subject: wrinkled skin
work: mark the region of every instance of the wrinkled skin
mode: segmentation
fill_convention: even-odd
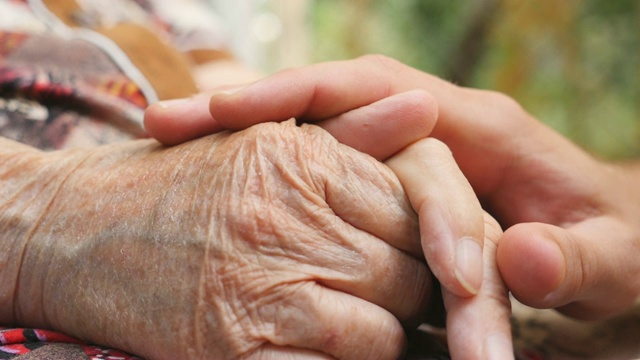
[[[442,142],[428,136],[434,127],[438,112],[435,99],[425,91],[418,90],[401,93],[320,120],[316,123],[340,141],[385,162],[399,178],[415,211],[419,215],[421,246],[417,251],[423,251],[430,268],[442,286],[442,295],[447,312],[448,344],[454,359],[513,359],[513,350],[509,323],[510,305],[507,291],[498,271],[495,258],[497,242],[502,233],[495,221],[483,211],[471,186],[458,166],[450,149]],[[350,107],[350,97],[328,101],[323,96],[331,97],[335,89],[331,87],[329,93],[323,92],[324,86],[309,89],[307,83],[299,80],[296,74],[305,75],[292,70],[257,83],[270,88],[283,76],[286,84],[278,90],[278,96],[269,97],[260,91],[258,96],[243,97],[244,91],[231,97],[246,108],[253,108],[257,120],[288,118],[301,108],[308,112],[329,111],[342,100]],[[153,106],[148,109],[145,118],[150,131],[164,141],[173,143],[196,131],[219,131],[219,119],[205,113],[210,99],[205,93],[192,98]],[[409,348],[410,356],[429,356],[429,350],[424,348],[419,332],[417,343],[413,341]],[[237,107],[223,102],[222,106],[229,111],[221,113],[234,117],[234,122],[251,121],[237,114],[237,110],[250,115]],[[374,87],[368,94],[384,91],[384,87]],[[211,104],[221,105],[217,94],[211,100]],[[348,74],[331,78],[349,77],[355,72],[351,68]],[[340,88],[341,84],[328,80],[330,84]],[[280,95],[287,97],[288,101],[281,102]],[[351,87],[346,82],[347,88],[341,91],[350,91]]]
[[[29,230],[15,294],[14,322],[22,325],[56,329],[95,343],[114,347],[151,359],[180,358],[205,359],[282,359],[284,352],[299,358],[390,359],[400,357],[406,343],[401,323],[416,323],[427,306],[432,278],[420,256],[417,219],[394,173],[376,160],[340,144],[317,126],[286,124],[262,124],[238,133],[222,133],[169,148],[145,140],[107,146],[85,151],[41,153],[43,164],[73,158],[51,178],[63,178],[38,222]]]

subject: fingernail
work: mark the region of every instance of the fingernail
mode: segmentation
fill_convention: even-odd
[[[157,103],[157,105],[164,109],[167,109],[172,107],[179,106],[188,102],[191,101],[191,98],[179,98],[181,99],[176,99],[161,101]]]
[[[482,250],[478,242],[469,237],[465,237],[460,240],[456,246],[456,268],[455,273],[456,277],[463,287],[473,294],[477,294],[481,286],[482,280],[483,265]]]
[[[514,359],[514,352],[508,337],[506,335],[499,333],[495,333],[487,336],[484,343],[484,359],[489,360],[507,360]]]

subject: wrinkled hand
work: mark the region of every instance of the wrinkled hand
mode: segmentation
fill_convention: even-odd
[[[415,89],[428,90],[437,100],[439,111],[438,122],[432,134],[450,147],[458,164],[480,198],[504,226],[510,226],[500,241],[497,259],[502,276],[515,297],[527,305],[544,308],[557,308],[564,313],[580,318],[601,318],[614,315],[627,309],[640,295],[640,263],[637,259],[640,246],[640,189],[637,185],[640,171],[604,163],[592,157],[530,116],[513,100],[501,94],[458,87],[384,57],[369,56],[352,61],[316,65],[302,69],[286,71],[252,85],[232,95],[220,93],[211,98],[211,116],[204,111],[202,117],[190,119],[182,132],[170,132],[180,122],[170,116],[177,110],[153,108],[146,122],[152,134],[165,142],[178,142],[224,128],[242,128],[257,122],[286,119],[292,117],[319,123]],[[340,128],[327,129],[346,144],[359,145],[362,137],[382,138],[389,130],[389,118],[377,117],[370,121],[357,139],[342,136]],[[187,106],[196,107],[196,100]]]
[[[84,160],[72,170],[32,232],[21,268],[15,306],[16,320],[23,325],[52,328],[98,344],[115,347],[151,359],[187,358],[200,359],[303,359],[398,359],[406,344],[402,324],[417,323],[430,295],[431,276],[421,257],[417,220],[396,176],[377,160],[337,143],[328,133],[314,126],[297,127],[289,122],[281,124],[263,124],[239,133],[223,133],[166,149],[152,141],[140,141],[97,148],[83,153],[73,152]],[[53,161],[67,153],[43,154]]]
[[[257,122],[287,119],[293,116],[315,116],[326,111],[332,115],[317,119],[316,123],[328,131],[339,141],[380,160],[385,160],[408,145],[428,136],[434,127],[438,108],[433,97],[425,91],[410,91],[387,97],[388,89],[370,88],[370,92],[379,94],[381,101],[352,107],[351,98],[358,98],[358,93],[366,84],[363,80],[355,90],[349,87],[339,89],[316,87],[310,88],[296,81],[298,70],[292,70],[258,83],[269,89],[275,85],[276,90],[287,94],[269,99],[265,97],[264,89],[257,89],[256,93],[245,98],[246,91],[223,100],[216,94],[211,100],[212,111],[220,113],[221,121],[208,114],[206,110],[210,95],[200,94],[189,100],[179,100],[153,106],[148,109],[145,116],[145,123],[152,136],[167,144],[175,144],[195,136],[221,131],[225,127],[240,129],[257,123],[244,118],[252,114],[236,107],[241,102],[256,113]],[[460,296],[469,296],[477,293],[481,287],[483,266],[482,259],[483,224],[480,206],[475,196],[464,196],[462,202],[456,194],[457,188],[447,184],[448,178],[443,174],[444,184],[430,186],[431,192],[429,219],[431,226],[422,230],[422,236],[429,239],[429,246],[425,254],[428,263],[435,275],[448,291]],[[344,99],[337,99],[334,92],[344,95]],[[350,74],[334,74],[335,79]],[[450,187],[453,191],[440,191]],[[346,72],[355,69],[341,69]],[[349,91],[357,93],[352,97]]]
[[[424,139],[433,127],[437,109],[431,96],[423,91],[408,91],[318,122],[322,126],[341,140],[360,150],[373,154],[379,159],[386,159],[396,153],[387,163],[400,179],[415,210],[419,214],[421,244],[430,267],[442,283],[448,315],[447,320],[451,335],[448,340],[455,359],[507,359],[513,356],[509,322],[510,306],[506,289],[499,275],[495,260],[496,244],[501,232],[493,220],[486,232],[482,209],[470,185],[460,171],[447,146],[434,139]],[[195,114],[203,113],[198,107],[206,97],[202,96],[170,108],[151,108],[146,118],[152,122],[164,117],[155,126],[176,124],[170,120],[180,112]],[[207,123],[195,116],[186,121],[200,121],[200,125]],[[478,293],[476,297],[468,298],[469,293]],[[267,103],[262,105],[278,106],[278,104]],[[489,340],[485,340],[487,334],[492,334]],[[308,107],[309,111],[315,111],[315,107]]]

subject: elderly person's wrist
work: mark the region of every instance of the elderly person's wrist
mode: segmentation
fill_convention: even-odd
[[[19,280],[22,273],[29,265],[23,263],[25,252],[32,243],[32,235],[37,229],[51,202],[55,197],[58,189],[68,175],[83,157],[78,151],[75,156],[68,152],[45,153],[35,149],[0,137],[0,231],[3,250],[0,254],[0,324],[4,325],[28,322],[16,315],[16,299],[18,292],[25,284]]]
[[[13,322],[22,326],[52,329],[79,336],[86,330],[76,322],[85,323],[88,317],[78,315],[91,313],[86,311],[78,311],[80,298],[92,298],[85,292],[89,287],[85,280],[106,285],[115,283],[117,274],[109,273],[94,265],[85,252],[95,247],[94,255],[99,256],[112,240],[133,237],[132,232],[144,237],[153,232],[145,221],[150,218],[153,206],[158,200],[157,196],[147,200],[143,194],[152,187],[151,183],[161,186],[156,178],[144,182],[136,181],[145,169],[134,161],[128,172],[115,171],[114,165],[128,164],[127,160],[153,151],[158,145],[155,141],[143,140],[103,146],[91,149],[77,149],[46,153],[40,153],[31,166],[40,170],[32,180],[34,185],[42,187],[40,198],[32,205],[35,215],[22,219],[29,227],[19,244],[21,252],[19,268],[15,289],[13,311]],[[100,310],[109,307],[93,297],[92,303]],[[116,233],[120,224],[128,233]],[[120,253],[123,249],[113,249],[114,253]],[[92,269],[89,276],[86,269]],[[131,275],[122,270],[121,274]],[[156,171],[163,171],[156,166]]]

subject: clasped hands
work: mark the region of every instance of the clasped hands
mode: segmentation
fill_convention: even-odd
[[[490,218],[484,218],[479,204],[444,144],[434,139],[420,140],[388,160],[389,168],[374,158],[340,143],[321,127],[306,125],[298,127],[292,122],[259,124],[241,132],[223,132],[168,148],[152,140],[140,140],[85,149],[45,153],[33,150],[19,151],[20,191],[3,199],[3,233],[23,245],[12,300],[1,313],[5,323],[57,330],[95,344],[116,348],[150,359],[398,359],[407,347],[404,327],[416,327],[428,309],[433,283],[420,243],[421,235],[433,233],[442,237],[433,255],[441,255],[442,272],[448,274],[446,267],[457,268],[454,241],[484,241],[485,270],[473,268],[470,281],[464,267],[448,279],[463,291],[480,293],[474,298],[445,295],[449,323],[458,324],[458,350],[467,358],[490,357],[496,346],[509,346],[507,294],[495,267],[495,243],[501,232]],[[435,111],[417,114],[428,127],[435,122]],[[460,228],[451,228],[440,222],[443,215],[460,222]],[[419,92],[416,100],[432,109],[433,101]],[[400,179],[391,169],[399,173],[415,202],[409,202]],[[480,331],[494,334],[486,340],[473,335]],[[483,274],[485,279],[481,289],[475,277]],[[417,218],[414,208],[427,209]],[[11,280],[11,273],[4,269],[4,279]],[[439,203],[453,199],[461,205]],[[11,220],[7,214],[23,214]],[[431,192],[438,183],[447,185]]]
[[[31,152],[27,167],[38,169],[40,180],[55,179],[39,193],[44,206],[33,205],[35,225],[24,224],[26,232],[11,321],[19,324],[56,329],[98,344],[111,346],[154,360],[168,357],[226,359],[392,359],[401,356],[406,346],[403,328],[417,325],[429,307],[432,273],[442,286],[450,349],[455,359],[512,359],[507,288],[521,301],[531,306],[556,308],[572,316],[597,318],[612,315],[628,308],[640,292],[639,266],[635,257],[640,231],[633,215],[639,213],[640,196],[628,176],[619,167],[597,161],[526,114],[514,101],[500,94],[460,88],[378,55],[286,71],[243,88],[151,106],[145,120],[151,135],[173,147],[164,147],[151,140],[109,145],[86,151],[66,151],[46,154]],[[10,210],[23,203],[15,196],[1,206]],[[506,232],[481,208],[480,203],[498,217]],[[612,239],[613,246],[601,247],[603,237]],[[316,124],[295,126],[290,118]]]
[[[419,215],[420,236],[405,239],[405,244],[389,242],[395,247],[419,258],[426,257],[429,267],[443,286],[444,303],[447,310],[447,325],[450,345],[454,359],[513,358],[509,326],[510,307],[506,289],[498,273],[495,257],[497,241],[501,235],[500,227],[488,214],[484,213],[470,185],[458,168],[450,150],[442,142],[429,137],[438,116],[436,100],[424,90],[407,91],[396,95],[389,93],[389,86],[373,87],[367,93],[377,99],[356,99],[362,95],[352,89],[364,86],[370,74],[366,71],[324,88],[324,82],[306,82],[305,70],[291,70],[251,86],[252,95],[234,88],[214,96],[211,104],[214,117],[208,111],[209,94],[200,95],[193,99],[173,101],[153,106],[147,111],[146,124],[151,134],[167,144],[177,144],[192,138],[227,129],[242,129],[263,121],[281,121],[292,117],[313,122],[326,130],[341,142],[386,163],[403,185],[414,212]],[[344,74],[331,74],[342,79],[354,68],[340,69],[341,64],[335,68]],[[378,358],[378,353],[344,358]],[[378,204],[378,215],[374,217],[378,222],[384,215]],[[314,152],[313,147],[309,146],[299,150]],[[364,204],[350,203],[349,209]],[[273,90],[278,96],[270,98]],[[407,289],[394,294],[405,293]]]
[[[290,119],[318,124],[341,142],[381,160],[395,154],[387,163],[400,179],[419,218],[422,248],[430,268],[443,286],[450,348],[454,358],[509,358],[508,305],[504,283],[518,300],[533,307],[554,308],[570,316],[582,319],[601,319],[625,312],[640,295],[640,263],[637,259],[640,242],[640,191],[636,185],[640,175],[637,165],[606,163],[594,158],[526,113],[515,101],[498,93],[458,87],[382,56],[367,56],[351,61],[321,64],[285,71],[245,87],[226,89],[217,93],[154,106],[147,111],[146,124],[151,134],[166,144],[174,144],[225,129],[242,129],[257,123]],[[474,201],[476,195],[507,230],[504,234],[486,212],[484,230],[477,222],[482,211]],[[474,251],[464,251],[468,239],[484,245],[481,266]],[[474,189],[475,196],[471,196],[465,177]],[[427,136],[441,140],[446,146],[432,139],[422,140]]]

